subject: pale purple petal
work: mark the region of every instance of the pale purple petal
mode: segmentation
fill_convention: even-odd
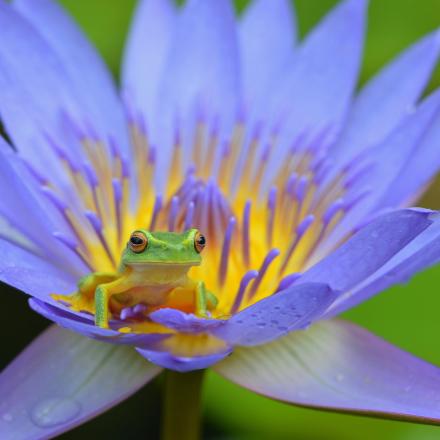
[[[239,84],[238,63],[238,47],[234,14],[231,3],[227,0],[220,0],[213,2],[208,2],[201,0],[190,0],[181,13],[166,62],[162,84],[162,91],[165,95],[158,94],[158,102],[168,99],[177,112],[186,110],[197,101],[201,101],[202,111],[206,105],[217,112],[224,111],[223,116],[235,109]],[[183,112],[178,116],[184,116]]]
[[[337,296],[326,284],[308,283],[291,287],[262,300],[238,313],[228,320],[226,324],[211,332],[233,345],[249,346],[263,344],[278,338],[292,331],[307,327],[312,322],[320,317]]]
[[[411,203],[416,199],[423,190],[425,185],[428,185],[438,172],[440,168],[439,142],[440,136],[440,111],[438,111],[431,125],[422,138],[406,162],[401,168],[399,173],[390,185],[388,190],[380,201],[381,205],[403,205]],[[439,95],[440,91],[436,91],[435,96]]]
[[[332,289],[343,292],[352,288],[382,267],[383,265],[433,223],[435,215],[433,211],[413,208],[398,210],[379,216],[361,229],[352,237],[335,251],[313,266],[303,274],[297,283],[310,282],[319,282],[328,284]]]
[[[154,104],[156,103],[158,87],[163,73],[163,69],[172,38],[177,13],[172,0],[140,0],[134,14],[130,32],[125,50],[122,72],[122,83],[128,99],[134,99],[134,105],[144,111],[148,122],[154,113]]]
[[[160,373],[160,368],[147,362],[130,347],[119,347],[94,341],[52,325],[41,335],[4,370],[0,377],[0,414],[0,439],[48,439],[70,430],[114,406],[131,395]]]
[[[431,130],[435,129],[436,121],[440,119],[440,91],[437,91],[423,101],[413,113],[407,115],[387,137],[375,147],[366,152],[366,161],[371,161],[372,165],[361,179],[357,179],[355,191],[359,193],[367,191],[367,195],[341,221],[327,240],[321,244],[321,249],[324,253],[326,248],[344,237],[347,231],[354,228],[367,217],[385,208],[392,208],[403,205],[402,201],[413,196],[415,192],[420,191],[423,185],[429,177],[426,171],[437,169],[434,158],[419,152],[421,146]],[[404,170],[408,163],[413,163],[419,155],[423,160],[410,174]],[[411,174],[411,179],[404,178]]]
[[[121,102],[118,96],[116,87],[109,71],[100,56],[77,26],[55,0],[14,0],[13,5],[17,11],[31,23],[44,38],[58,57],[72,83],[73,91],[82,104],[82,110],[94,127],[107,140],[109,136],[117,140],[120,147],[128,148],[128,139]]]
[[[296,24],[290,0],[255,0],[246,9],[239,25],[239,34],[242,76],[246,105],[252,105],[262,92],[266,91],[271,80],[280,74],[283,68],[289,66],[293,59],[296,36]]]
[[[401,55],[386,66],[374,77],[369,81],[356,98],[341,139],[337,144],[333,152],[340,160],[346,162],[367,148],[384,139],[412,109],[425,88],[438,58],[440,47],[440,32],[435,32],[413,45]]]
[[[232,349],[228,348],[218,353],[201,356],[189,357],[176,356],[169,352],[165,351],[156,351],[138,348],[137,351],[144,357],[151,362],[164,368],[180,372],[185,372],[207,368],[223,359],[231,353]]]
[[[440,424],[440,369],[402,351],[379,338],[356,326],[343,321],[328,321],[317,324],[303,332],[295,332],[275,342],[258,347],[237,349],[230,358],[216,365],[213,369],[228,379],[259,394],[289,403],[317,408],[428,423]]]
[[[152,123],[153,141],[159,145],[158,168],[164,170],[168,169],[170,150],[178,128],[184,144],[192,141],[194,123],[200,118],[211,121],[217,120],[219,132],[230,134],[230,129],[237,116],[240,95],[239,58],[235,19],[231,2],[227,0],[208,1],[200,0],[190,0],[184,7],[177,21],[176,27],[159,88],[155,105],[155,117]],[[166,178],[166,171],[160,173],[158,184],[162,187]]]
[[[413,162],[418,155],[425,139],[440,119],[440,89],[425,99],[414,111],[406,116],[396,129],[382,142],[369,153],[372,159],[376,162],[376,166],[368,174],[365,179],[365,185],[374,185],[374,190],[371,198],[376,202],[375,208],[379,209],[390,206],[397,206],[392,204],[381,197],[385,191],[396,192],[402,197],[404,191],[400,188],[395,186],[393,182],[396,178],[401,175],[403,169],[408,162]],[[414,167],[414,172],[411,176],[411,182],[415,178],[414,173],[421,174],[425,174],[427,169],[425,162],[418,167]],[[414,191],[407,193],[407,198],[412,195]],[[412,185],[419,190],[421,186]]]
[[[434,223],[430,226],[370,276],[354,289],[347,292],[340,296],[325,314],[325,318],[335,316],[357,305],[392,286],[399,283],[405,283],[416,273],[434,265],[440,261],[440,222],[437,218]]]
[[[0,280],[28,294],[45,301],[49,300],[49,295],[52,293],[68,294],[76,290],[76,285],[77,279],[61,269],[57,268],[39,257],[12,244],[0,239],[0,252],[2,256],[0,260]]]
[[[5,190],[1,191],[0,204],[0,216],[4,218],[9,224],[28,239],[32,241],[34,248],[39,242],[40,246],[45,241],[53,242],[54,240],[50,233],[54,226],[54,222],[52,217],[47,218],[45,208],[49,210],[50,206],[47,202],[45,207],[34,195],[31,191],[28,181],[30,176],[26,174],[23,164],[19,159],[17,154],[0,137],[0,187]],[[33,221],[29,222],[30,217]]]
[[[64,265],[66,271],[79,277],[87,270],[84,264],[72,250],[60,244],[53,234],[55,232],[64,234],[68,237],[72,238],[71,232],[67,227],[60,214],[49,201],[47,197],[32,184],[31,176],[18,155],[5,145],[0,137],[0,188],[7,188],[0,196],[0,237],[33,252],[37,252],[41,256],[59,266]],[[18,258],[14,258],[15,266],[20,267],[20,262]],[[8,264],[7,260],[3,260],[2,265]],[[24,252],[17,248],[17,253]],[[2,241],[0,248],[4,245]]]
[[[69,141],[61,124],[62,115],[65,111],[75,118],[80,118],[82,111],[79,97],[62,61],[35,28],[7,3],[0,2],[0,34],[2,43],[0,47],[0,115],[6,129],[20,152],[34,163],[40,171],[47,173],[49,169],[54,173],[59,171],[52,151],[47,144],[46,135],[51,134],[53,138],[64,143],[63,147],[69,147]]]
[[[93,317],[85,317],[84,314],[76,313],[63,308],[59,305],[52,306],[36,299],[30,299],[29,304],[33,310],[64,328],[68,329],[87,337],[101,341],[121,345],[129,345],[141,347],[148,347],[155,344],[160,341],[169,337],[169,334],[160,333],[125,333],[110,329],[104,329],[95,325]],[[118,327],[130,326],[119,322]],[[110,323],[111,326],[116,324]]]
[[[338,129],[346,115],[357,81],[363,46],[365,21],[365,14],[367,2],[363,0],[345,0],[335,7],[307,37],[297,50],[293,67],[285,70],[280,78],[274,82],[274,93],[269,105],[263,105],[262,114],[266,112],[272,116],[276,114],[275,123],[283,121],[286,126],[291,143],[293,139],[305,130],[313,130],[313,136],[329,127]]]
[[[194,333],[194,334],[207,332],[217,327],[224,325],[226,321],[219,319],[201,318],[194,315],[183,312],[177,309],[165,308],[152,312],[148,317],[153,321],[180,332],[187,333]]]

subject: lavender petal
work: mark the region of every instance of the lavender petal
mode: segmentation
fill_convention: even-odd
[[[408,112],[416,103],[427,84],[438,59],[440,48],[440,39],[438,31],[425,37],[405,51],[398,57],[392,61],[367,83],[356,98],[354,104],[347,121],[347,125],[340,140],[335,146],[333,153],[334,157],[344,161],[348,161],[365,149],[383,140],[401,122]]]
[[[255,0],[248,6],[239,25],[239,33],[240,51],[242,63],[242,74],[245,99],[247,104],[254,103],[260,96],[262,92],[266,92],[271,81],[278,77],[284,67],[293,62],[296,36],[296,25],[291,3],[287,0]]]
[[[132,349],[128,347],[118,347],[90,340],[53,325],[42,334],[3,371],[0,377],[0,392],[2,396],[0,404],[0,439],[16,439],[53,438],[64,432],[68,431],[107,410],[130,396],[157,375],[162,369],[147,362]]]
[[[122,84],[128,95],[127,99],[132,100],[130,104],[137,108],[141,109],[145,112],[147,121],[153,116],[157,97],[157,91],[172,38],[176,19],[176,11],[172,0],[140,0],[136,9],[125,51],[122,74]]]
[[[361,328],[347,322],[335,320],[320,323],[303,332],[296,332],[269,344],[258,347],[238,349],[227,359],[214,366],[215,371],[232,381],[259,394],[291,404],[329,410],[440,425],[440,369],[406,353]]]
[[[231,353],[231,349],[229,348],[218,353],[202,356],[188,357],[176,356],[169,352],[165,351],[157,351],[145,349],[137,349],[138,352],[144,357],[151,362],[164,368],[180,372],[185,372],[207,368],[223,359]]]
[[[193,314],[188,314],[176,309],[166,308],[168,309],[160,309],[150,314],[149,317],[153,321],[180,332],[187,333],[204,333],[225,324],[225,320],[218,319],[202,318],[198,317]]]
[[[336,298],[337,294],[324,284],[314,283],[309,283],[292,286],[270,297],[266,298],[243,310],[232,317],[222,326],[211,331],[214,335],[223,339],[232,345],[249,346],[264,344],[280,337],[290,332],[304,328],[321,316],[322,314]]]

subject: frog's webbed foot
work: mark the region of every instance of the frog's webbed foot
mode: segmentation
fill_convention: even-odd
[[[55,300],[63,303],[67,305],[74,311],[86,311],[92,313],[94,312],[93,301],[90,301],[89,298],[85,297],[79,292],[75,292],[67,295],[55,294],[51,294],[51,297]]]

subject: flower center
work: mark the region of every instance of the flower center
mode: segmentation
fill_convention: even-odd
[[[130,160],[125,157],[122,148],[112,141],[106,142],[77,127],[70,121],[71,130],[81,148],[79,160],[64,148],[49,140],[54,155],[61,161],[63,168],[49,180],[30,168],[41,189],[65,221],[65,231],[54,231],[56,237],[82,260],[86,272],[116,272],[121,253],[131,232],[138,228],[164,231],[181,231],[193,227],[200,229],[208,240],[202,264],[190,270],[190,277],[205,282],[207,288],[219,298],[217,314],[228,315],[291,285],[303,270],[346,237],[340,237],[332,242],[332,234],[344,215],[362,196],[356,189],[356,180],[364,169],[361,161],[353,162],[337,175],[332,175],[326,153],[329,145],[329,133],[323,132],[313,136],[305,134],[287,142],[279,130],[265,130],[263,125],[252,131],[240,119],[225,140],[221,138],[216,123],[200,119],[195,124],[192,136],[187,136],[185,143],[177,129],[174,144],[166,161],[168,169],[159,169],[156,150],[150,143],[142,120],[131,118],[129,123],[132,151]],[[155,193],[154,179],[157,174],[168,175],[168,181],[163,194]],[[139,306],[135,313],[144,314]]]

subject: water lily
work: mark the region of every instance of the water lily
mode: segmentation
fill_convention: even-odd
[[[117,91],[102,61],[65,13],[51,0],[19,0],[0,4],[0,113],[12,145],[0,140],[1,230],[0,280],[30,295],[30,307],[57,324],[41,335],[1,374],[0,437],[17,439],[48,438],[75,427],[126,398],[166,368],[165,438],[196,438],[199,391],[203,370],[211,366],[221,375],[260,394],[292,404],[429,423],[440,423],[440,369],[404,352],[355,325],[336,318],[342,312],[431,265],[440,259],[440,222],[437,212],[409,207],[426,188],[439,169],[440,91],[421,97],[439,55],[439,33],[428,35],[401,54],[357,92],[356,85],[362,54],[367,1],[342,0],[302,42],[296,42],[293,14],[288,0],[255,0],[237,20],[229,0],[190,0],[180,9],[170,0],[143,0],[139,4],[128,40],[123,66],[121,93]],[[203,281],[220,302],[208,316],[200,316],[177,305],[146,311],[132,306],[113,314],[108,329],[95,325],[94,307],[77,310],[55,296],[75,293],[79,278],[92,272],[115,272],[123,250],[133,230],[182,231],[195,227],[204,233],[207,242],[201,265],[191,269],[191,277]]]

